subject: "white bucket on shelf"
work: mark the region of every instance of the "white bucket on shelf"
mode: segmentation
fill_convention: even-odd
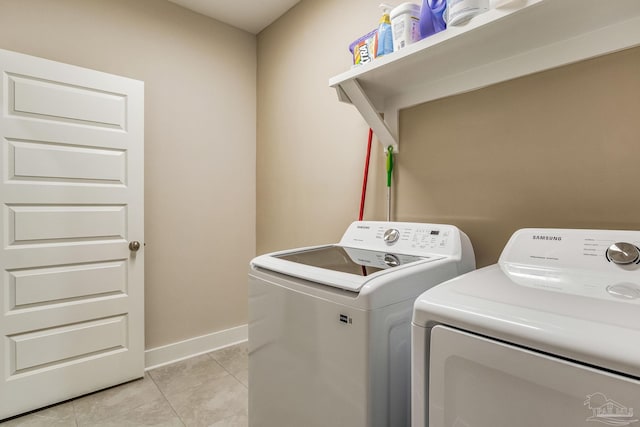
[[[462,24],[477,15],[489,10],[490,2],[489,0],[447,0],[447,25],[457,25]]]
[[[403,3],[391,10],[390,15],[393,39],[393,46],[394,52],[421,39],[420,28],[420,5],[408,2]]]

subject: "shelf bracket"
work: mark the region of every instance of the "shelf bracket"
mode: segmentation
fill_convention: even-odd
[[[373,104],[360,85],[357,79],[350,79],[342,82],[336,87],[340,100],[344,100],[346,96],[352,104],[356,107],[383,146],[385,150],[389,145],[393,146],[394,152],[398,152],[398,140],[395,134],[389,127],[381,115],[376,109]]]

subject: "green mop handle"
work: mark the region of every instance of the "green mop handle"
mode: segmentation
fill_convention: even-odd
[[[391,188],[393,165],[393,147],[389,146],[387,149],[386,170],[387,172],[387,221],[391,221]]]
[[[387,149],[386,169],[387,173],[387,187],[391,187],[392,174],[393,168],[393,147],[390,145]]]

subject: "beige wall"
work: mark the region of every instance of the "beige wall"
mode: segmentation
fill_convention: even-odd
[[[474,245],[479,266],[494,263],[511,232],[523,227],[640,228],[640,198],[635,195],[636,170],[640,137],[640,48],[511,81],[475,92],[425,104],[400,112],[400,152],[397,160],[395,214],[396,220],[453,223],[468,233]],[[378,2],[305,0],[258,36],[258,141],[257,252],[337,240],[348,223],[356,217],[366,128],[354,107],[339,103],[327,85],[328,78],[349,69],[348,43],[375,25]],[[370,218],[384,219],[384,159],[377,144],[373,160],[377,167],[368,193],[373,196],[367,212]]]
[[[258,35],[257,233],[258,253],[310,244],[328,243],[338,240],[350,222],[357,219],[368,128],[353,106],[339,103],[334,90],[328,87],[328,78],[348,69],[351,55],[348,50],[349,43],[376,26],[378,17],[377,2],[369,0],[303,0],[285,15]],[[373,174],[382,148],[377,142],[374,146]],[[370,218],[376,203],[373,191],[366,212]]]
[[[145,145],[146,347],[151,348],[247,323],[246,265],[255,252],[255,164],[256,40],[254,36],[164,1],[151,0],[0,0],[0,48],[7,49],[145,81]]]

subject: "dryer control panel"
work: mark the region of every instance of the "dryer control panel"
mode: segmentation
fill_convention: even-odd
[[[606,230],[559,229],[523,229],[514,233],[502,252],[499,262],[544,267],[570,269],[611,271],[620,270],[640,270],[640,231]]]
[[[502,252],[499,262],[502,271],[516,284],[535,289],[635,304],[640,304],[640,231],[561,229],[523,229],[514,233]]]
[[[436,254],[446,256],[460,255],[461,249],[461,231],[454,225],[394,222],[360,221],[351,224],[340,241],[341,246],[371,250],[423,256],[430,254]]]

